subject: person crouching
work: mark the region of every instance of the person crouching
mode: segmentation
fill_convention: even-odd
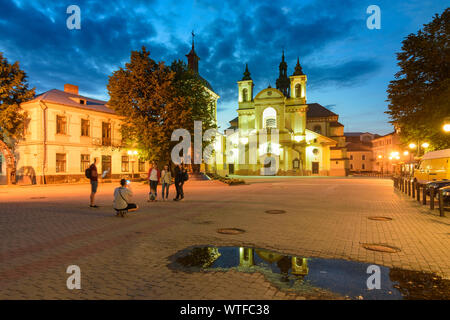
[[[126,210],[129,212],[137,211],[138,207],[135,203],[130,203],[131,198],[133,195],[129,181],[125,179],[121,179],[120,182],[120,187],[116,188],[114,191],[114,209],[117,210]]]

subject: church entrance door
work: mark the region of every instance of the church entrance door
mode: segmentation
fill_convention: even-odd
[[[312,162],[312,174],[319,174],[319,162]]]

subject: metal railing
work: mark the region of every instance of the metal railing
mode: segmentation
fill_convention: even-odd
[[[433,187],[428,189],[426,184],[422,184],[416,181],[409,177],[394,176],[392,177],[394,186],[396,189],[415,199],[420,203],[427,206],[427,197],[429,198],[429,202],[430,210],[435,210],[435,202],[437,199],[439,214],[441,217],[445,217],[446,203],[444,203],[443,189],[438,189],[437,195],[435,194],[435,190]]]

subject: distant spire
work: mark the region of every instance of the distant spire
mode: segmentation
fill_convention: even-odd
[[[194,40],[195,34],[193,30],[192,32],[192,48],[190,52],[186,56],[188,59],[188,68],[193,71],[193,72],[198,73],[198,62],[200,59],[197,55],[194,48]]]
[[[241,81],[245,81],[252,80],[251,75],[248,69],[248,64],[246,64],[246,66],[245,70],[244,75]]]
[[[302,72],[302,68],[299,62],[299,58],[298,56],[296,67],[295,65],[295,70],[293,76],[304,75],[303,70]]]
[[[279,65],[279,76],[277,80],[276,81],[276,88],[281,91],[284,95],[284,96],[289,97],[290,95],[290,81],[288,77],[287,76],[287,67],[288,67],[286,62],[285,60],[284,49],[283,47],[282,54],[282,60]]]

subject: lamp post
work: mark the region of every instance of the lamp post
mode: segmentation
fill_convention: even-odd
[[[127,154],[131,157],[132,169],[132,180],[134,177],[134,169],[135,157],[138,153],[138,151],[136,150],[128,150]]]

